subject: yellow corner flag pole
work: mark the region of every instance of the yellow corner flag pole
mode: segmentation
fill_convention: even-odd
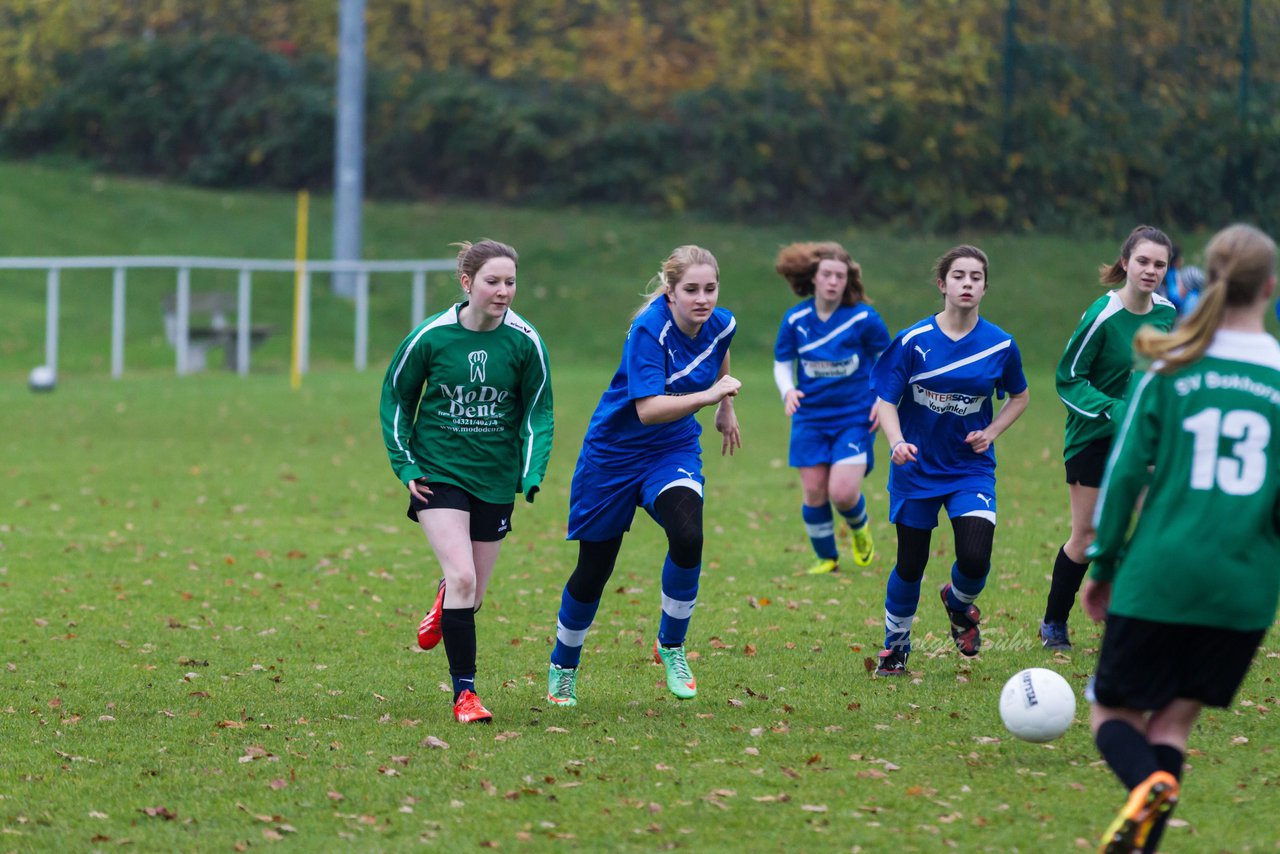
[[[305,289],[308,223],[309,195],[308,191],[300,190],[297,197],[297,212],[295,246],[295,272],[293,318],[293,334],[290,378],[291,389],[297,390],[301,387],[304,339],[306,333],[304,320],[308,309]]]

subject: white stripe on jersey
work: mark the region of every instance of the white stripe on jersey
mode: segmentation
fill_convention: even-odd
[[[803,346],[798,349],[797,353],[804,353],[809,351],[824,344],[845,331],[868,316],[868,312],[863,311],[853,317],[837,328],[821,338]]]
[[[692,372],[707,358],[713,353],[719,341],[732,333],[736,327],[736,318],[731,318],[729,323],[721,333],[717,335],[701,353],[682,369],[666,379],[666,384],[670,385]],[[666,330],[664,327],[664,336]]]
[[[392,387],[396,383],[405,363],[423,335],[428,331],[439,326],[452,324],[457,322],[457,306],[455,305],[431,323],[424,326],[413,339],[409,346],[405,348],[404,353],[392,376]],[[408,463],[417,464],[415,460],[407,447],[401,442],[400,431],[400,424],[402,416],[401,406],[397,404],[393,419],[393,438],[398,449],[405,454]]]
[[[793,324],[800,319],[810,314],[815,310],[811,307],[808,307],[800,310],[788,317],[788,323]]]
[[[504,316],[503,324],[515,329],[523,334],[532,342],[539,357],[539,363],[542,370],[542,379],[531,401],[526,404],[526,427],[528,431],[528,437],[526,443],[524,464],[522,468],[522,477],[527,475],[531,466],[532,451],[534,444],[534,433],[531,420],[533,412],[549,377],[549,372],[544,351],[539,337],[530,324],[512,311],[508,309]]]
[[[949,372],[978,361],[1005,349],[1011,346],[1013,339],[1007,339],[978,353],[936,369],[911,376],[908,382],[913,383]]]
[[[1099,313],[1081,341],[1070,367],[1070,374],[1072,378],[1076,377],[1076,366],[1079,359],[1093,334],[1097,331],[1106,320],[1125,308],[1116,291],[1109,292],[1110,301],[1106,307]],[[1097,417],[1095,412],[1092,417]],[[1081,413],[1087,415],[1090,413]]]
[[[670,320],[668,320],[663,327],[657,339],[660,345],[665,345],[665,340],[667,333],[674,323]]]
[[[913,338],[920,334],[934,329],[933,324],[928,324],[913,330],[905,335],[902,340],[902,346],[905,347],[911,340]]]

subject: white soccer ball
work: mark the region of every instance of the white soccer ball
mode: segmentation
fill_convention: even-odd
[[[45,392],[52,391],[56,384],[56,374],[53,368],[47,365],[41,365],[32,369],[29,374],[28,383],[30,390],[37,392]]]
[[[1076,704],[1075,694],[1069,683],[1057,672],[1043,668],[1028,668],[1015,674],[1005,683],[1000,696],[999,709],[1002,720],[1010,733],[1024,740],[1041,743],[1050,741],[1063,735],[1072,723]]]

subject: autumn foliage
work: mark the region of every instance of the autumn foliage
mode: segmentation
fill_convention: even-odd
[[[370,189],[383,194],[470,193],[503,200],[612,201],[750,215],[806,210],[866,221],[893,221],[942,228],[971,224],[1001,227],[1066,226],[1118,216],[1191,224],[1237,215],[1275,222],[1274,197],[1280,184],[1280,127],[1275,124],[1280,58],[1259,48],[1280,37],[1280,8],[1255,2],[1247,31],[1239,0],[1166,0],[1158,6],[1136,0],[1083,0],[1070,4],[1005,0],[884,2],[871,0],[393,0],[368,4]],[[213,184],[323,185],[329,181],[336,4],[331,0],[77,3],[72,0],[11,0],[0,11],[0,113],[6,122],[3,150],[14,155],[62,148],[122,168]],[[145,79],[161,102],[118,107]],[[236,117],[199,116],[184,107],[234,111]],[[115,123],[130,127],[130,139],[106,138]],[[246,72],[246,85],[220,69],[226,62]]]

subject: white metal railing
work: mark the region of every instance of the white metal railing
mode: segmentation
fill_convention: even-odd
[[[177,273],[175,300],[175,370],[180,376],[190,372],[190,319],[191,307],[190,274],[192,270],[238,270],[234,366],[239,374],[248,374],[252,332],[251,317],[252,273],[257,272],[298,272],[298,262],[290,260],[157,256],[86,257],[0,257],[0,270],[46,270],[46,365],[57,373],[60,293],[60,271],[70,269],[113,269],[111,368],[113,378],[121,377],[124,369],[126,271],[132,269],[175,269]],[[302,267],[298,330],[298,362],[301,373],[308,371],[310,327],[310,277],[312,273],[355,272],[354,365],[357,371],[366,370],[368,359],[368,290],[370,273],[412,273],[411,326],[425,318],[427,273],[456,269],[453,258],[385,261],[307,261]]]

